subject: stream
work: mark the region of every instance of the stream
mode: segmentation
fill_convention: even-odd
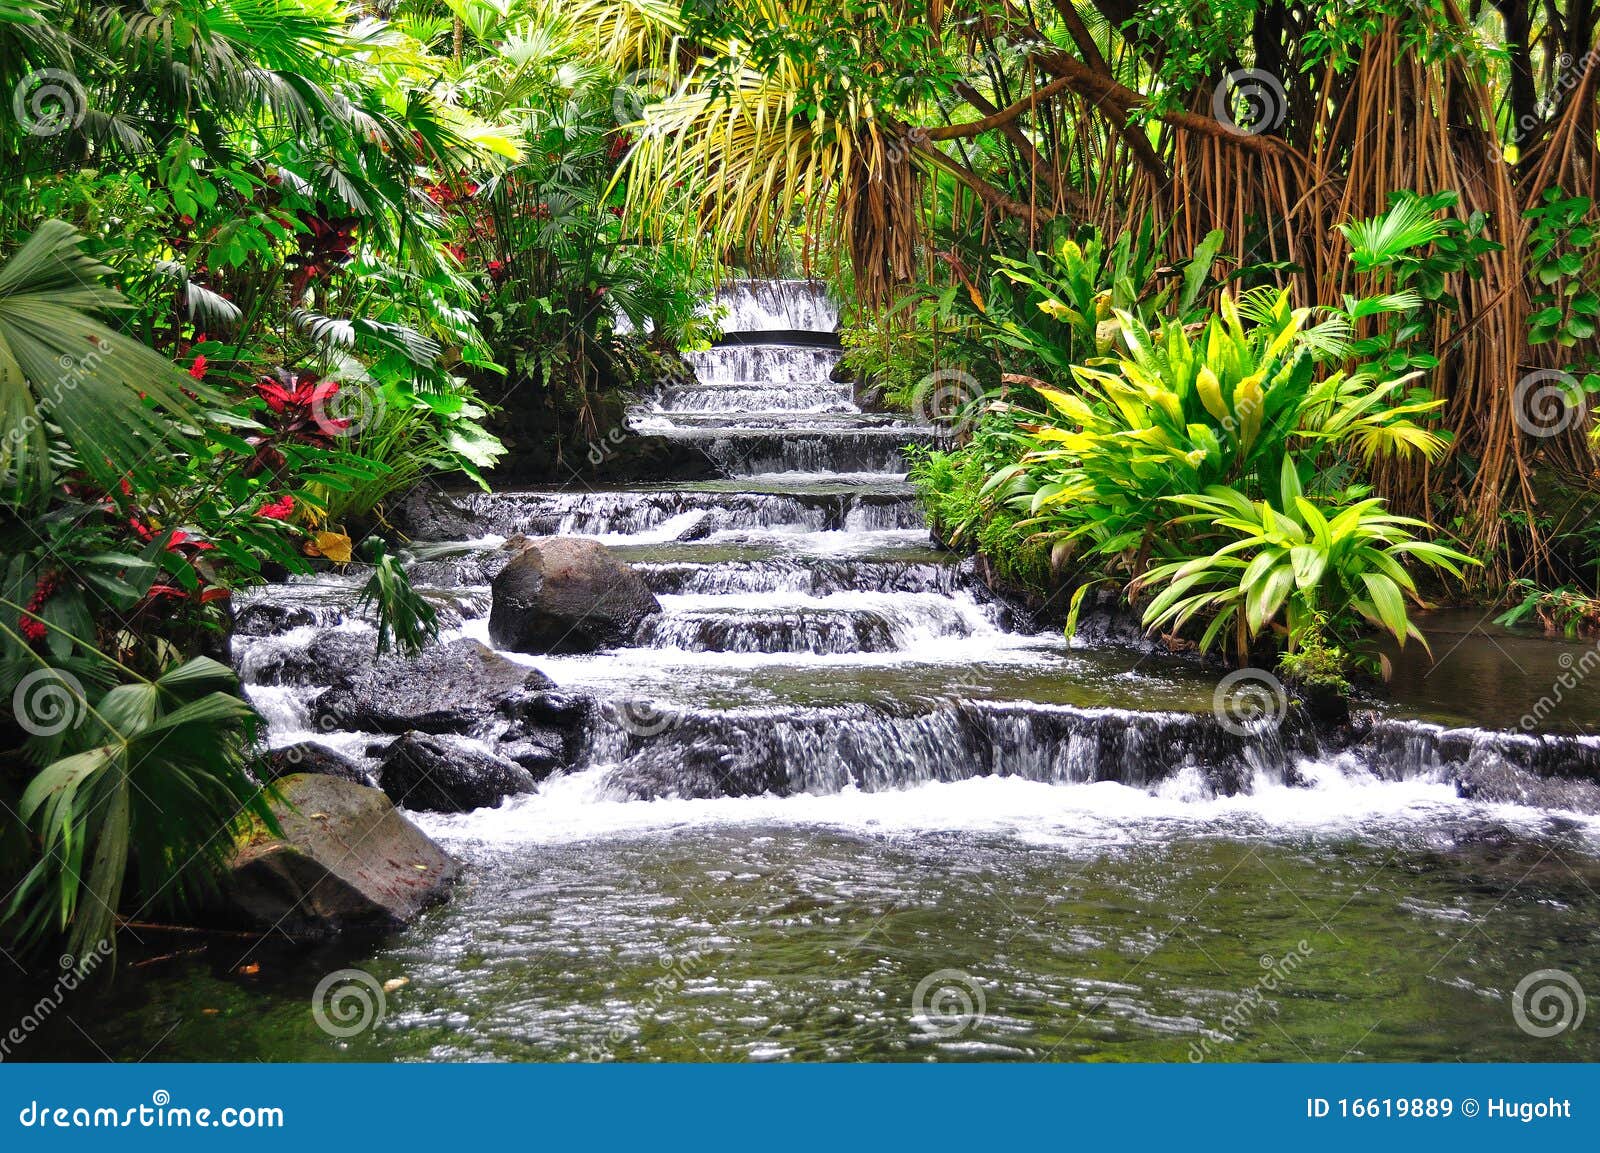
[[[414,575],[447,605],[447,635],[488,641],[486,558],[515,533],[596,536],[638,569],[663,605],[631,648],[588,655],[512,658],[595,700],[579,766],[496,808],[414,819],[468,867],[452,898],[392,938],[295,950],[275,941],[180,949],[120,975],[92,1018],[46,1024],[53,1056],[166,1060],[1598,1060],[1600,1031],[1590,1025],[1543,1037],[1526,1030],[1514,990],[1531,973],[1556,969],[1600,993],[1600,697],[1600,678],[1564,693],[1526,733],[1518,720],[1588,650],[1446,617],[1431,666],[1409,650],[1397,665],[1395,699],[1337,749],[1293,725],[1219,718],[1216,675],[1174,658],[1040,630],[984,589],[970,560],[935,547],[905,474],[904,445],[935,441],[933,430],[855,407],[851,387],[828,379],[840,353],[815,337],[837,326],[827,299],[803,282],[762,282],[724,290],[734,342],[689,355],[699,380],[670,384],[629,418],[633,431],[691,442],[715,462],[718,480],[459,496],[480,531],[464,558],[419,562]],[[352,607],[352,584],[326,575],[264,590],[257,602],[294,606],[280,629],[235,637],[235,659],[277,746],[314,738],[371,763],[384,738],[311,729],[309,705],[320,685],[270,671],[328,632],[371,633]],[[308,1012],[319,979],[349,965],[389,983],[381,1019],[354,1037],[330,1037]]]

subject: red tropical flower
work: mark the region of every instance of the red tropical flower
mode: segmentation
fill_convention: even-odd
[[[278,520],[285,520],[292,512],[294,508],[294,501],[292,496],[284,495],[277,500],[264,504],[256,511],[256,515],[265,519]]]

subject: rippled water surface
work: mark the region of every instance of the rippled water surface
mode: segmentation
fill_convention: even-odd
[[[1114,785],[1066,787],[984,779],[875,795],[598,805],[550,794],[495,813],[429,820],[429,827],[472,865],[453,901],[383,946],[309,953],[226,939],[196,953],[192,942],[151,937],[141,966],[121,973],[106,1005],[52,1025],[36,1043],[54,1056],[172,1059],[645,1059],[1539,1060],[1600,1059],[1600,1032],[1586,1028],[1541,1040],[1519,1030],[1509,994],[1529,971],[1560,967],[1594,988],[1600,976],[1600,869],[1595,828],[1529,811],[1474,809],[1422,787],[1400,804],[1387,785],[1377,812],[1349,797],[1347,817],[1285,830],[1271,798],[1195,807]],[[313,990],[324,974],[353,964],[392,984],[382,1021],[347,1041],[327,1036],[312,1015]]]

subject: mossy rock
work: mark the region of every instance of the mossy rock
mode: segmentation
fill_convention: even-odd
[[[411,921],[428,905],[444,898],[457,874],[457,862],[394,807],[383,791],[326,775],[296,774],[277,780],[274,809],[283,835],[275,837],[257,824],[241,838],[224,885],[226,899],[221,914],[229,922],[303,938],[323,938],[345,932],[394,929]]]

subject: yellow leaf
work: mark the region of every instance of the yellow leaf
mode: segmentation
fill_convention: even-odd
[[[1208,365],[1202,365],[1196,379],[1196,391],[1207,412],[1219,421],[1227,421],[1230,415],[1222,397],[1219,379]]]
[[[348,535],[329,531],[319,531],[313,535],[313,542],[317,550],[321,555],[337,564],[348,564],[352,559],[352,543]]]
[[[1243,448],[1247,449],[1254,443],[1263,423],[1264,397],[1260,374],[1255,374],[1240,381],[1234,391],[1234,408],[1239,424],[1238,440]]]

